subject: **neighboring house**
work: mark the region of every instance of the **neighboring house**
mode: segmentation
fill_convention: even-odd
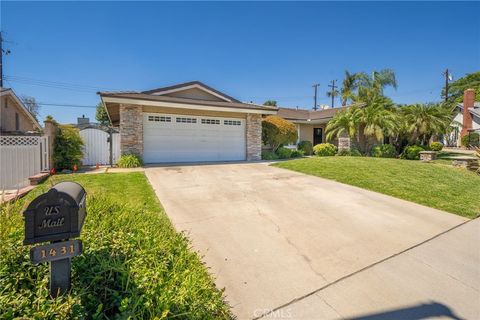
[[[263,115],[276,114],[279,108],[248,103],[243,103],[232,97],[210,87],[198,81],[194,81],[142,92],[99,92],[102,102],[113,125],[119,127],[120,133],[120,150],[122,154],[134,153],[142,156],[145,163],[214,161],[261,160],[261,136],[262,130],[261,121]]]
[[[464,102],[456,105],[454,111],[454,119],[451,125],[453,131],[446,137],[444,142],[449,146],[461,147],[461,137],[467,134],[472,131],[480,132],[480,102],[475,102],[475,93],[473,89],[469,89],[464,91]]]
[[[325,142],[325,133],[327,124],[334,116],[337,113],[348,108],[348,105],[343,107],[323,109],[323,110],[312,111],[303,109],[279,108],[277,115],[295,124],[297,129],[298,137],[297,143],[301,141],[309,141],[314,145]]]
[[[38,122],[27,109],[23,102],[19,99],[12,89],[8,88],[0,88],[0,133],[3,135],[20,135],[28,133],[37,132],[41,130],[41,126]]]

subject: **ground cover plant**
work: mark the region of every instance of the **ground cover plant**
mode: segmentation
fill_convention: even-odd
[[[117,166],[121,168],[128,168],[141,167],[143,164],[142,158],[137,155],[133,154],[125,154],[121,156],[117,162]]]
[[[57,175],[38,187],[23,200],[13,205],[0,207],[0,314],[0,319],[147,319],[230,319],[229,307],[223,301],[222,291],[215,289],[213,282],[199,256],[190,249],[190,244],[184,235],[175,231],[156,198],[143,173],[115,173],[91,175]],[[84,244],[84,255],[72,259],[72,290],[70,295],[54,299],[48,298],[48,265],[33,266],[29,260],[29,246],[23,246],[23,220],[21,211],[33,198],[49,188],[52,182],[58,182],[62,180],[73,180],[83,185],[88,193],[86,222],[81,237]]]
[[[478,189],[480,185],[480,176],[465,169],[431,163],[423,163],[419,161],[409,161],[396,159],[363,157],[314,157],[273,164],[275,166],[329,179],[400,198],[470,218],[480,216],[480,201],[476,201],[478,197]]]

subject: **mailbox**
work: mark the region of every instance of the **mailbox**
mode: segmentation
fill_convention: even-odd
[[[82,186],[74,182],[61,182],[52,187],[48,192],[41,195],[31,202],[24,214],[25,218],[25,235],[24,244],[31,244],[50,241],[58,241],[78,237],[83,226],[86,213],[86,192]]]

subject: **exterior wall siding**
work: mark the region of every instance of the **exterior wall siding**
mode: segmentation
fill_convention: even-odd
[[[2,96],[0,102],[0,131],[5,132],[22,132],[33,131],[36,129],[31,121],[20,108],[22,108],[16,101],[7,96]],[[17,131],[16,124],[16,118],[15,114],[18,114],[19,122],[19,127]]]
[[[323,128],[323,134],[322,141],[325,142],[325,132],[326,124],[304,124],[302,123],[297,125],[301,126],[300,127],[299,141],[310,141],[313,145],[313,129],[316,128]]]
[[[261,160],[262,133],[262,116],[259,114],[247,114],[246,121],[246,161],[254,161]]]
[[[120,108],[120,154],[135,154],[143,157],[143,113],[142,106],[135,105],[131,105],[121,104],[119,110]]]

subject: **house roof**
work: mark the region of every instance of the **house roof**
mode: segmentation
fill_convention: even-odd
[[[303,121],[318,120],[331,119],[337,113],[343,110],[347,110],[346,109],[351,106],[344,106],[342,107],[325,109],[316,111],[312,110],[301,109],[285,108],[279,108],[277,115],[285,119],[293,121]]]
[[[475,101],[474,104],[473,108],[469,108],[470,113],[477,118],[480,119],[480,101]],[[459,103],[455,106],[462,112],[463,112],[464,107],[463,103]]]
[[[195,87],[204,89],[205,91],[209,91],[219,97],[228,102],[235,102],[240,103],[240,101],[203,83],[199,81],[189,81],[191,82],[180,83],[180,84],[149,90],[140,92],[146,94],[161,95],[166,93],[173,92],[186,89],[187,88],[191,88]]]
[[[119,113],[118,109],[120,104],[133,104],[157,107],[183,108],[190,109],[233,112],[272,114],[277,112],[278,108],[271,106],[265,106],[252,103],[243,103],[198,81],[193,81],[172,86],[159,88],[140,92],[132,91],[110,92],[98,92],[106,109],[112,123],[118,123],[119,119]],[[191,89],[204,91],[200,96],[196,95],[184,94]],[[183,91],[184,95],[178,93]]]
[[[43,129],[39,123],[28,110],[24,103],[23,102],[15,93],[12,88],[0,88],[0,96],[9,95],[17,102],[18,106],[20,106],[19,109],[20,110],[28,117],[34,126],[35,127],[39,130]]]

